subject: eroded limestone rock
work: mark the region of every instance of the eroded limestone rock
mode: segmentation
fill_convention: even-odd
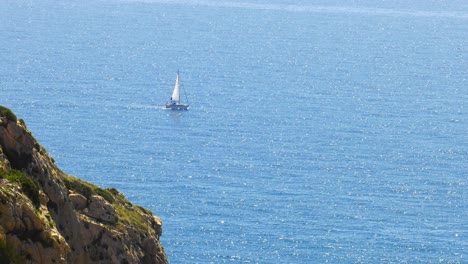
[[[5,241],[9,248],[14,249],[15,257],[22,263],[151,263],[158,264],[168,262],[163,248],[159,241],[162,231],[162,224],[160,219],[147,210],[143,209],[128,202],[123,195],[114,189],[105,190],[86,182],[74,180],[62,172],[26,128],[24,123],[0,116],[0,241]],[[7,180],[7,176],[13,169],[20,171],[27,177],[34,180],[39,187],[39,191],[25,194],[26,186],[22,186],[21,180]],[[31,195],[37,195],[37,203],[33,204]]]
[[[90,199],[89,205],[86,211],[86,215],[93,218],[106,223],[115,224],[117,221],[116,213],[114,207],[109,203],[102,197],[97,195],[93,195]]]

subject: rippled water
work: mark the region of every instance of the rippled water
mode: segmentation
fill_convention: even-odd
[[[467,144],[468,6],[464,1],[419,1],[409,4],[404,1],[313,1],[160,1],[156,0],[134,1],[6,1],[0,2],[0,103],[10,108],[23,119],[64,171],[105,187],[117,187],[132,201],[149,208],[163,219],[164,229],[162,240],[171,263],[264,263],[383,262],[466,263],[468,242]],[[163,105],[170,95],[178,69],[192,108],[185,112],[165,111]]]

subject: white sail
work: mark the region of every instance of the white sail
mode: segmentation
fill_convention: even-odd
[[[177,72],[177,75],[175,84],[171,99],[170,101],[166,102],[165,108],[166,107],[167,109],[178,110],[188,110],[189,104],[182,104],[180,101],[180,83],[179,72]]]
[[[172,95],[172,100],[177,101],[177,103],[180,99],[180,91],[179,78],[179,74],[177,74],[175,85]]]

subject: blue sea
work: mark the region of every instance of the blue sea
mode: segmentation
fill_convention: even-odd
[[[468,1],[338,0],[173,0],[1,0],[0,5],[0,104],[10,108],[22,119],[63,171],[104,187],[116,187],[131,201],[150,209],[164,221],[162,241],[170,263],[468,263]],[[170,98],[178,69],[191,108],[187,111],[164,110],[164,104]]]

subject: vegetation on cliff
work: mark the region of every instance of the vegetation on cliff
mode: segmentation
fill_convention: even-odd
[[[16,122],[17,120],[17,118],[15,114],[9,109],[3,106],[0,106],[0,117],[4,117],[9,121]]]
[[[8,180],[11,182],[17,182],[20,186],[23,193],[26,194],[31,201],[33,205],[37,208],[40,206],[39,195],[39,186],[37,182],[32,178],[29,177],[22,172],[18,170],[12,169],[5,171],[0,171],[0,178],[3,178]]]
[[[84,196],[88,199],[89,199],[94,195],[98,195],[103,197],[107,202],[112,203],[115,201],[115,200],[112,194],[108,191],[97,186],[93,184],[82,180],[76,177],[67,175],[64,175],[64,183],[67,189],[70,190],[74,191]]]
[[[95,185],[73,176],[65,175],[64,180],[65,185],[69,190],[82,195],[89,200],[95,195],[103,197],[104,199],[114,207],[116,214],[116,221],[115,226],[124,233],[129,225],[142,232],[148,232],[149,226],[147,225],[143,215],[148,214],[152,214],[151,211],[139,206],[132,205],[124,196],[124,195],[114,188],[103,189]]]
[[[167,263],[167,259],[159,238],[162,233],[162,221],[150,211],[129,202],[122,193],[113,188],[104,189],[75,177],[67,175],[56,166],[54,161],[32,135],[22,119],[18,120],[15,114],[7,108],[0,106],[0,263]]]

